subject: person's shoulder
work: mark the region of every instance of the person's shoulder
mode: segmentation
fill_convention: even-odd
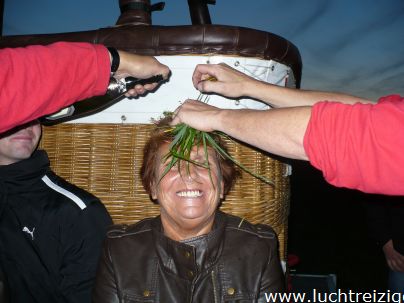
[[[57,201],[54,202],[68,202],[61,204],[66,207],[71,207],[83,210],[89,206],[96,205],[101,203],[99,199],[95,196],[84,189],[77,186],[67,181],[54,173],[55,172],[50,171],[43,176],[42,181],[46,184],[50,191],[54,196]]]
[[[118,238],[124,238],[129,236],[133,238],[134,237],[142,235],[148,235],[152,230],[152,226],[153,220],[156,218],[147,218],[133,224],[116,224],[109,227],[107,233],[107,238],[111,239]]]
[[[262,239],[272,240],[277,241],[277,236],[275,232],[270,225],[262,224],[253,224],[244,219],[233,215],[226,214],[227,220],[226,229],[236,233],[240,233],[253,236]]]

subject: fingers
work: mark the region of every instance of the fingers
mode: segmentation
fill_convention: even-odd
[[[181,123],[181,120],[178,114],[181,108],[181,106],[179,106],[179,108],[178,106],[174,112],[173,111],[172,119],[169,123],[170,125],[174,125],[173,126]]]
[[[394,271],[395,271],[394,266],[394,264],[389,260],[387,260],[387,264],[390,269]]]
[[[202,92],[209,93],[223,94],[225,88],[222,83],[215,81],[200,81],[197,86],[197,89]]]
[[[149,91],[154,91],[159,84],[160,83],[147,83],[149,84],[141,85],[140,84],[136,85],[133,89],[128,90],[126,94],[124,95],[127,97],[135,97],[139,95],[143,95],[147,93]]]
[[[396,260],[394,261],[396,261],[396,265],[397,271],[404,272],[404,256],[397,252],[398,255]]]
[[[171,73],[171,72],[168,66],[167,66],[163,64],[159,63],[161,65],[160,67],[160,71],[155,75],[162,75],[164,80],[167,80],[169,77]]]
[[[192,81],[195,88],[199,89],[198,86],[199,84],[208,78],[213,76],[214,77],[218,79],[218,73],[217,69],[218,65],[210,64],[198,64],[195,69],[192,77]]]
[[[170,75],[170,71],[169,67],[159,62],[156,58],[149,56],[141,56],[140,58],[141,62],[139,62],[139,68],[140,66],[141,70],[139,73],[139,77],[142,78],[147,78],[158,75],[162,75],[164,80],[168,79],[169,75]]]
[[[404,272],[404,256],[394,249],[392,240],[390,240],[383,246],[383,250],[386,256],[386,260],[388,265],[391,270],[400,272]]]
[[[164,80],[167,80],[169,77],[171,73],[169,67],[161,63],[156,59],[154,57],[150,57],[154,60],[155,65],[154,68],[154,70],[150,70],[150,75],[149,77],[160,75],[162,76]],[[146,69],[148,68],[146,67],[145,67]]]
[[[401,264],[401,267],[400,265],[397,261],[396,263],[397,260],[388,260],[387,265],[388,263],[389,268],[394,271],[401,272],[403,272],[404,270],[404,269]]]
[[[197,65],[192,76],[192,80],[195,88],[202,92],[215,93],[226,97],[235,98],[240,97],[244,94],[244,90],[247,82],[256,81],[256,80],[233,68],[223,63],[218,64],[205,64]],[[206,81],[208,77],[214,77],[217,81]]]
[[[164,80],[168,79],[170,75],[170,71],[169,67],[161,63],[155,58],[151,56],[144,56],[131,53],[123,51],[119,51],[121,62],[119,66],[118,71],[115,73],[115,77],[120,78],[131,76],[143,79],[158,75],[162,75]]]
[[[189,113],[194,110],[196,104],[201,103],[200,101],[195,100],[191,99],[187,99],[178,107],[176,109],[173,114],[173,118],[170,124],[173,125],[179,124],[180,123],[184,123],[182,117],[186,117],[188,113]]]
[[[180,106],[175,110],[173,118],[171,125],[175,125],[180,123],[184,123],[196,129],[203,131],[212,131],[216,128],[217,116],[220,110],[216,107],[207,104],[196,100],[188,99]]]
[[[136,85],[133,89],[128,90],[125,95],[127,97],[135,97],[139,95],[143,95],[147,93],[149,90],[144,86],[140,85]]]
[[[183,121],[182,117],[184,117],[186,118],[188,112],[189,114],[190,110],[192,110],[193,103],[194,101],[198,103],[200,101],[190,99],[186,99],[180,106],[178,106],[174,112],[172,118],[173,116],[172,122],[171,120],[170,125],[176,125],[182,123],[186,123],[186,120]]]

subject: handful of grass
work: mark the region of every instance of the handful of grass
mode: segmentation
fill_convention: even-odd
[[[178,171],[180,171],[181,160],[186,162],[188,174],[189,172],[189,163],[208,169],[210,175],[210,169],[208,151],[209,147],[215,150],[220,156],[233,162],[237,166],[246,172],[266,183],[271,185],[275,185],[271,180],[250,170],[234,158],[220,146],[215,138],[230,139],[226,134],[216,131],[212,132],[208,132],[197,130],[185,124],[182,123],[175,126],[166,126],[164,131],[174,138],[169,145],[169,151],[162,159],[164,162],[169,161],[161,176],[160,181],[176,164],[178,167]],[[205,158],[203,163],[194,161],[191,158],[191,152],[194,146],[200,147],[204,149]],[[165,117],[163,120],[168,121],[172,119],[173,112],[164,112]]]

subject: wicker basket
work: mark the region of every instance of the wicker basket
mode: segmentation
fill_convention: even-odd
[[[48,152],[53,170],[59,175],[69,181],[87,190],[100,198],[110,213],[115,223],[134,223],[146,217],[155,216],[160,212],[157,205],[153,204],[142,186],[139,173],[142,161],[142,149],[154,126],[143,124],[122,125],[118,124],[61,124],[51,127],[44,127],[43,137],[40,146]],[[287,220],[289,205],[289,179],[286,175],[286,165],[246,146],[233,142],[229,142],[228,147],[231,154],[248,168],[273,180],[276,186],[270,186],[243,172],[242,177],[236,184],[221,206],[222,211],[242,217],[253,223],[263,223],[273,226],[279,237],[281,259],[285,259],[286,251]]]

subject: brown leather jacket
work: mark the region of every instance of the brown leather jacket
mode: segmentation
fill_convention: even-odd
[[[284,291],[284,278],[278,257],[276,235],[270,227],[265,225],[253,225],[237,217],[228,215],[218,211],[216,215],[213,229],[209,234],[181,242],[174,241],[163,235],[160,217],[144,220],[132,226],[115,226],[108,233],[97,275],[93,296],[93,302],[98,303],[109,302],[167,302],[171,303],[204,302],[266,302],[264,293]]]

